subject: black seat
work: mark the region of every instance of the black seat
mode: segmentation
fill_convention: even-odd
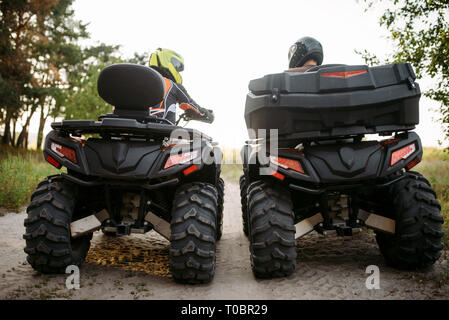
[[[156,105],[163,100],[165,92],[165,84],[161,75],[156,71],[143,65],[122,63],[109,66],[100,73],[97,83],[98,94],[107,102],[115,107],[113,114],[117,117],[135,119],[141,122],[149,117],[149,107]],[[101,117],[114,117],[110,114]]]

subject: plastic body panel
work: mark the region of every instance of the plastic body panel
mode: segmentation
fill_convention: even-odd
[[[247,175],[252,176],[250,180],[265,179],[275,180],[279,183],[302,185],[306,185],[313,189],[325,188],[329,186],[347,185],[372,184],[386,179],[393,174],[403,169],[409,163],[416,158],[422,159],[422,148],[419,136],[413,132],[408,132],[399,139],[387,144],[381,141],[339,142],[320,145],[309,145],[300,150],[286,149],[278,149],[278,156],[298,160],[305,171],[304,174],[274,166],[273,164],[262,164],[259,159],[258,148],[253,145],[246,145],[244,149],[247,155],[244,165]],[[415,143],[415,150],[408,158],[390,166],[391,153],[412,143]],[[260,167],[268,167],[272,170],[280,173],[285,176],[283,182],[269,175],[260,175]]]
[[[202,180],[216,181],[221,166],[213,161],[204,162],[205,157],[199,157],[190,162],[163,169],[165,163],[173,151],[173,147],[164,147],[161,140],[137,141],[127,140],[90,138],[82,143],[56,130],[52,130],[47,136],[45,142],[44,157],[50,156],[71,172],[75,172],[89,180],[96,179],[105,182],[109,179],[137,183],[147,183],[151,180],[163,181],[175,177],[184,180],[183,170],[195,164],[197,168],[196,172],[191,175],[199,174],[203,169],[207,169],[207,180],[203,176]],[[50,147],[53,141],[75,151],[78,163],[76,164],[56,154]],[[211,145],[210,141],[201,138],[201,143],[185,145],[183,151],[197,149],[207,154],[211,150],[216,154],[221,154],[220,149]]]

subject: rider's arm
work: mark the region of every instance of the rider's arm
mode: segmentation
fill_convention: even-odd
[[[175,90],[175,94],[180,108],[185,111],[187,110],[191,110],[201,115],[205,114],[204,113],[204,109],[202,108],[191,98],[182,84],[174,83],[173,81],[173,85]]]

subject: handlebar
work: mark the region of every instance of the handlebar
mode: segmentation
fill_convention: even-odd
[[[178,123],[181,119],[185,121],[195,120],[204,122],[208,123],[212,123],[214,120],[214,115],[212,110],[208,109],[200,109],[201,114],[198,113],[189,109],[187,109],[179,118],[177,122]]]

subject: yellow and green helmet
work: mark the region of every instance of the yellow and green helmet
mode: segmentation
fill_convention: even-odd
[[[184,70],[184,60],[182,56],[171,50],[167,49],[158,48],[155,52],[151,54],[150,59],[150,67],[155,67],[159,68],[164,69],[170,73],[173,77],[176,83],[182,83],[182,78],[180,72]]]

